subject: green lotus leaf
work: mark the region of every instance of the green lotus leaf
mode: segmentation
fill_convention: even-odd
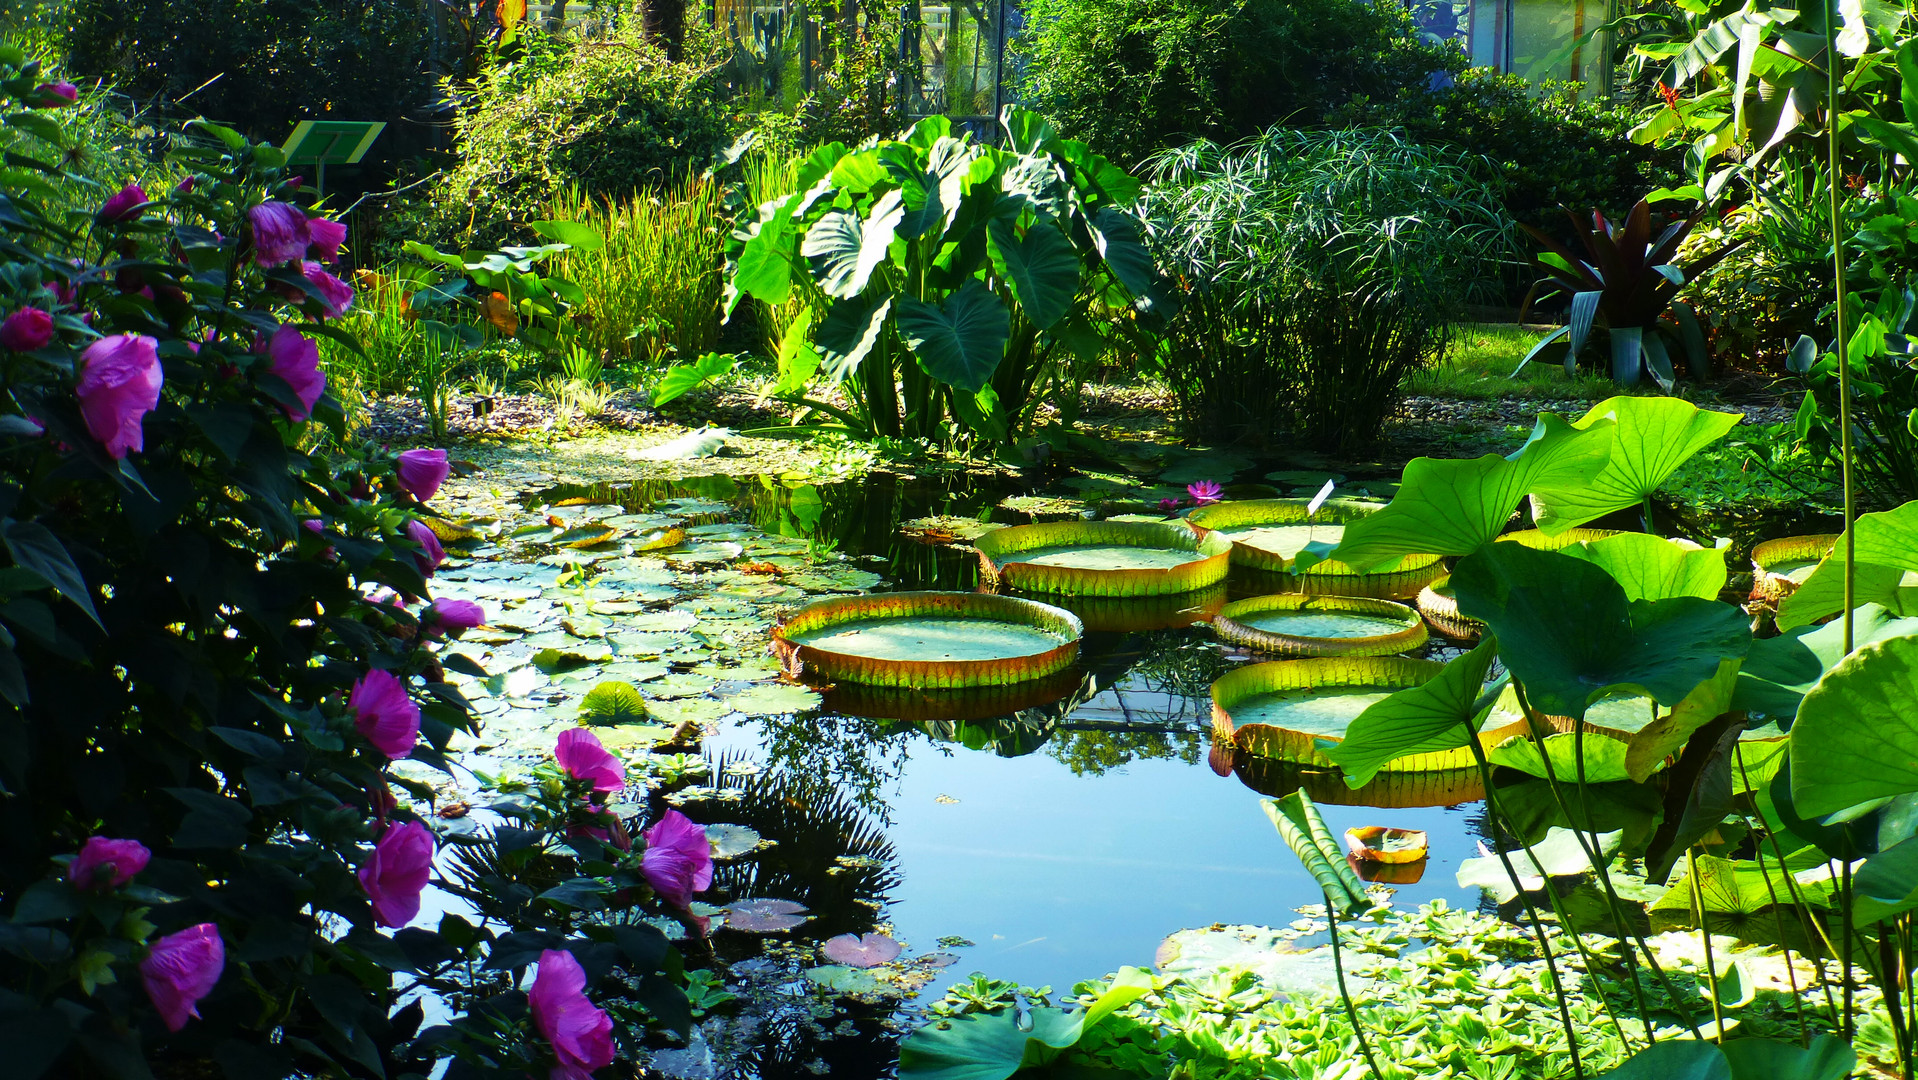
[[[643,721],[649,717],[645,702],[639,691],[629,683],[621,681],[607,681],[599,683],[580,702],[580,717],[593,725],[613,725]]]
[[[1029,1027],[1022,1027],[1014,1009],[970,1014],[931,1023],[914,1030],[900,1045],[898,1073],[901,1080],[1005,1080],[1024,1067],[1048,1065],[1114,1012],[1150,992],[1155,984],[1150,973],[1134,967],[1121,967],[1110,986],[1086,1009],[1069,1013],[1055,1008],[1039,1008],[1028,1011]]]
[[[1854,601],[1878,603],[1899,615],[1918,615],[1918,590],[1907,579],[1907,572],[1918,572],[1918,500],[1888,511],[1860,515],[1853,524],[1856,570],[1854,576]],[[1811,624],[1842,611],[1846,541],[1842,536],[1832,544],[1832,554],[1822,560],[1813,571],[1779,607],[1776,621],[1781,631]]]
[[[1532,490],[1535,519],[1542,530],[1551,534],[1575,527],[1617,510],[1640,506],[1689,458],[1730,431],[1742,418],[1742,414],[1703,410],[1680,398],[1618,396],[1596,404],[1572,426],[1584,431],[1608,420],[1614,424],[1610,457],[1595,477],[1543,477]]]
[[[1727,582],[1726,546],[1707,548],[1642,533],[1621,533],[1563,548],[1566,555],[1589,561],[1605,570],[1624,590],[1628,600],[1657,600],[1686,595],[1715,601]]]
[[[1789,721],[1796,716],[1804,695],[1842,659],[1843,625],[1836,621],[1817,626],[1800,626],[1773,638],[1755,640],[1739,675],[1731,707],[1761,716]],[[1854,612],[1854,647],[1896,637],[1918,635],[1918,618],[1896,616],[1881,605],[1866,603]]]
[[[1364,886],[1348,862],[1337,838],[1326,824],[1309,796],[1302,789],[1283,798],[1261,800],[1261,805],[1286,843],[1321,887],[1327,901],[1345,914],[1356,915],[1372,907]]]
[[[1702,909],[1709,914],[1750,915],[1779,904],[1791,902],[1790,893],[1795,890],[1799,898],[1814,906],[1829,906],[1834,884],[1827,878],[1821,880],[1805,873],[1827,863],[1827,855],[1810,846],[1788,854],[1782,867],[1774,858],[1730,860],[1703,854],[1695,855],[1700,897],[1694,898],[1686,861],[1678,863],[1682,871],[1663,895],[1649,905],[1651,910],[1695,911],[1696,900],[1702,900]],[[1796,875],[1795,883],[1786,882],[1787,875]]]
[[[990,381],[1004,354],[1010,331],[1010,315],[1004,303],[983,283],[974,278],[936,304],[902,296],[896,301],[899,333],[925,372],[941,382],[975,395]]]
[[[1537,843],[1507,853],[1522,887],[1528,892],[1542,889],[1548,879],[1580,875],[1592,871],[1593,865],[1583,844],[1594,841],[1601,858],[1610,858],[1621,846],[1623,831],[1608,832],[1582,838],[1570,829],[1553,827],[1547,830],[1545,838]],[[1491,893],[1499,904],[1507,903],[1519,895],[1498,854],[1487,854],[1462,861],[1456,874],[1458,885],[1463,888],[1480,887]]]
[[[1723,1051],[1710,1042],[1695,1040],[1678,1040],[1655,1043],[1639,1051],[1613,1071],[1605,1074],[1604,1080],[1745,1080],[1741,1077],[1735,1078]]]
[[[1798,813],[1807,818],[1826,815],[1872,800],[1918,791],[1918,637],[1895,637],[1864,646],[1842,660],[1803,697],[1790,738],[1791,793]]]
[[[1542,413],[1527,444],[1508,458],[1490,454],[1476,459],[1416,458],[1406,466],[1398,494],[1380,511],[1349,523],[1333,557],[1363,572],[1408,554],[1469,555],[1494,539],[1505,527],[1523,497],[1545,483],[1575,484],[1601,472],[1611,451],[1610,423],[1601,421],[1579,430],[1552,413]]]
[[[1560,782],[1573,783],[1580,779],[1579,756],[1580,737],[1573,733],[1562,733],[1548,736],[1538,742],[1525,735],[1512,736],[1487,752],[1492,764],[1512,768],[1536,777],[1555,779]],[[1582,779],[1587,783],[1604,783],[1631,779],[1626,766],[1627,743],[1587,732],[1582,739],[1584,765]]]
[[[1844,1039],[1832,1034],[1822,1034],[1813,1039],[1808,1047],[1773,1039],[1745,1038],[1727,1041],[1721,1049],[1731,1068],[1731,1080],[1842,1080],[1851,1075],[1857,1062],[1857,1054]],[[1692,1080],[1687,1077],[1665,1070],[1648,1074],[1653,1080]]]
[[[1461,561],[1451,577],[1462,614],[1484,622],[1499,639],[1501,659],[1525,689],[1533,707],[1547,714],[1581,720],[1591,702],[1629,690],[1649,696],[1662,705],[1674,706],[1719,671],[1723,660],[1743,660],[1752,637],[1745,615],[1735,607],[1693,597],[1628,601],[1624,589],[1599,566],[1559,553],[1533,550],[1520,544],[1494,544]]]
[[[1496,642],[1488,639],[1467,653],[1448,662],[1439,674],[1424,684],[1398,692],[1368,707],[1348,727],[1343,740],[1324,754],[1341,768],[1348,786],[1358,789],[1370,781],[1387,763],[1399,758],[1468,746],[1468,729],[1475,732],[1483,723],[1491,704],[1482,700],[1485,677],[1496,654]]]

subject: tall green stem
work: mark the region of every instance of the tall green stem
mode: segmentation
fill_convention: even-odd
[[[1849,348],[1846,271],[1842,227],[1841,192],[1844,180],[1839,137],[1839,110],[1840,70],[1842,59],[1836,47],[1838,12],[1835,7],[1827,9],[1825,32],[1827,91],[1826,114],[1826,140],[1828,176],[1828,209],[1832,234],[1836,323],[1836,352],[1839,373],[1838,412],[1840,435],[1844,559],[1842,652],[1848,656],[1854,647],[1855,545],[1851,523],[1855,519],[1851,378]],[[1846,990],[1848,1008],[1850,985],[1847,977]]]
[[[1359,1046],[1375,1080],[1385,1080],[1386,1075],[1380,1070],[1365,1036],[1355,1004],[1347,986],[1343,969],[1341,949],[1339,942],[1337,918],[1337,906],[1329,894],[1325,892],[1324,897],[1327,908],[1332,953],[1337,983]]]

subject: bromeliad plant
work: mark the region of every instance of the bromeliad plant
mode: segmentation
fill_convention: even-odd
[[[554,1020],[556,1010],[592,1020],[584,995],[621,984],[567,978],[567,952],[593,955],[594,938],[552,935],[545,958],[498,950],[494,930],[453,914],[416,926],[438,846],[434,819],[399,803],[395,787],[423,807],[433,788],[393,771],[396,759],[444,768],[447,740],[477,723],[445,670],[485,673],[437,647],[484,617],[474,604],[428,596],[443,551],[428,508],[450,469],[443,452],[346,446],[340,407],[319,367],[316,338],[356,347],[335,320],[354,305],[354,291],[330,272],[346,228],[302,209],[279,150],[202,122],[171,140],[170,163],[189,178],[165,192],[93,192],[91,212],[53,213],[92,186],[62,166],[78,148],[41,113],[72,100],[13,47],[0,47],[0,134],[10,165],[0,178],[0,711],[0,1012],[9,1076],[138,1078],[159,1075],[426,1077],[461,1039],[485,1037],[510,1047],[521,1072],[601,1059],[598,1041]],[[448,1023],[425,1032],[417,987],[451,985]],[[501,986],[481,1000],[468,973],[491,966]],[[512,983],[538,959],[531,1003]]]
[[[898,138],[851,149],[833,142],[799,164],[794,191],[760,205],[735,231],[728,261],[727,315],[747,296],[771,304],[800,303],[778,350],[778,380],[771,395],[832,417],[862,435],[944,440],[959,431],[993,444],[1030,428],[1039,405],[1050,400],[1069,415],[1084,371],[1103,351],[1102,321],[1157,309],[1156,274],[1131,210],[1140,183],[1081,144],[1060,138],[1042,118],[1014,107],[1003,118],[1009,149],[977,144],[939,116],[920,121]],[[825,401],[837,388],[847,399],[843,406]]]
[[[1690,305],[1675,299],[1679,291],[1737,249],[1737,240],[1682,266],[1676,265],[1679,249],[1708,209],[1703,206],[1687,217],[1654,215],[1647,200],[1641,199],[1622,221],[1612,221],[1593,209],[1589,228],[1576,214],[1567,213],[1583,254],[1561,245],[1544,231],[1526,225],[1526,231],[1545,248],[1534,264],[1544,275],[1533,287],[1520,313],[1520,322],[1533,301],[1566,294],[1570,304],[1569,323],[1537,343],[1513,372],[1514,377],[1547,348],[1563,339],[1565,371],[1573,373],[1588,344],[1603,336],[1613,379],[1624,386],[1636,385],[1647,374],[1668,391],[1676,379],[1673,357],[1680,357],[1695,380],[1710,376],[1709,357],[1702,328]]]

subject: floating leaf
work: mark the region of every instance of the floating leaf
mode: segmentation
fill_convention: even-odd
[[[684,673],[673,673],[647,684],[647,691],[650,696],[663,699],[694,697],[705,693],[713,688],[716,681],[706,676]]]
[[[698,622],[698,617],[690,612],[678,610],[652,612],[621,619],[618,624],[619,630],[635,632],[675,632],[690,629]]]
[[[823,987],[844,994],[864,996],[892,996],[904,993],[899,987],[881,981],[869,971],[844,965],[828,965],[809,969],[804,973],[807,979]]]
[[[580,716],[592,725],[613,725],[638,722],[647,719],[648,713],[644,701],[639,691],[628,682],[606,681],[599,684],[582,699],[580,706]]]
[[[772,683],[753,686],[723,699],[723,704],[728,708],[748,716],[769,716],[813,711],[820,707],[821,699],[819,693],[802,686]]]
[[[934,952],[915,957],[913,962],[923,966],[935,969],[942,969],[958,962],[961,958],[955,954],[943,952]]]
[[[755,898],[736,902],[727,906],[726,927],[744,932],[761,933],[784,931],[801,925],[810,918],[804,905],[788,900],[769,898]]]
[[[582,549],[609,542],[619,536],[619,530],[607,525],[595,523],[571,528],[559,533],[551,539],[551,543],[573,549]]]
[[[822,955],[836,963],[858,968],[870,968],[888,963],[901,955],[902,948],[898,941],[882,933],[869,933],[862,936],[847,934],[828,939],[822,946]]]
[[[684,543],[686,539],[686,530],[676,526],[669,528],[653,530],[634,538],[631,547],[634,552],[646,552],[674,548]]]
[[[711,845],[714,859],[729,860],[749,853],[757,849],[762,839],[759,833],[747,827],[734,824],[715,824],[704,827]]]

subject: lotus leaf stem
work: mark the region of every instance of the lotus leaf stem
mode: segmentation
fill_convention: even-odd
[[[1711,945],[1702,890],[1700,885],[1695,855],[1695,845],[1688,845],[1685,852],[1691,906],[1698,924],[1717,1037],[1722,1039],[1725,1031],[1723,1010]]]
[[[1328,892],[1322,890],[1328,915],[1330,938],[1336,980],[1359,1046],[1375,1080],[1385,1080],[1385,1074],[1380,1070],[1367,1040],[1354,1002],[1347,985],[1343,968],[1337,921],[1337,906]]]

